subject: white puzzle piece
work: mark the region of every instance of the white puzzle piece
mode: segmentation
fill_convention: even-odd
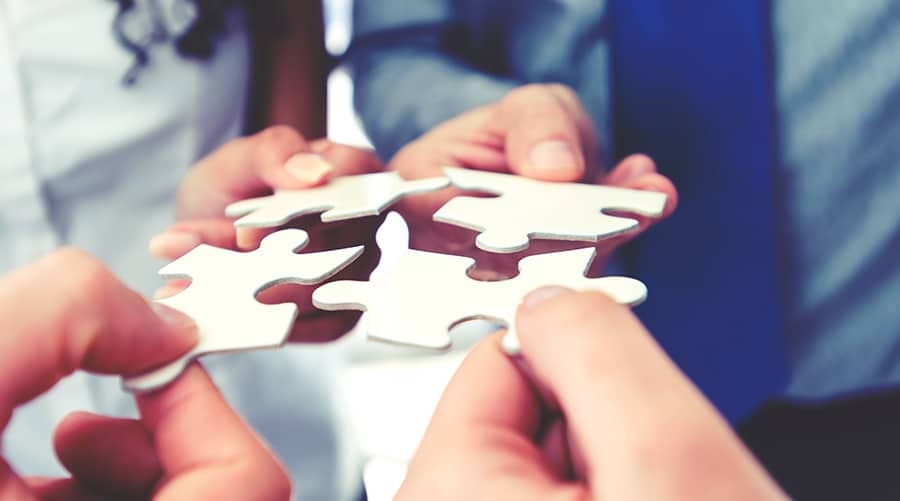
[[[161,269],[159,274],[165,278],[188,278],[193,279],[187,289],[173,296],[158,301],[191,316],[198,325],[199,340],[195,348],[171,363],[139,375],[123,379],[123,387],[130,392],[148,391],[164,386],[178,377],[191,361],[199,356],[210,353],[277,347],[285,342],[296,316],[296,305],[290,303],[273,305],[260,304],[255,297],[257,293],[273,285],[284,283],[315,284],[326,280],[354,261],[364,251],[362,246],[329,251],[300,254],[294,253],[308,244],[307,232],[297,229],[277,231],[263,239],[259,248],[251,252],[236,252],[203,244]]]
[[[636,305],[646,298],[646,287],[638,280],[622,277],[586,278],[584,274],[595,256],[595,248],[582,249],[531,256],[519,261],[519,276],[505,281],[485,282],[470,279],[467,273],[475,264],[473,259],[462,257],[407,249],[391,268],[370,281],[336,281],[322,285],[312,293],[315,307],[326,310],[340,310],[353,309],[367,312],[368,336],[374,339],[435,349],[445,349],[451,345],[449,331],[457,325],[472,320],[488,320],[509,329],[504,346],[511,355],[516,353],[517,339],[512,329],[516,310],[525,295],[540,286],[557,285],[577,290],[593,290],[605,293],[622,304]]]
[[[457,197],[450,200],[434,214],[433,220],[459,226],[481,232],[477,237],[476,244],[480,249],[498,253],[510,253],[527,249],[530,238],[536,238],[595,242],[637,228],[638,222],[634,219],[603,214],[603,210],[618,210],[649,216],[661,216],[665,207],[667,195],[661,193],[595,185],[538,181],[520,176],[445,166],[444,172],[455,187],[466,190],[486,192],[499,195],[494,198]]]
[[[230,217],[243,216],[234,223],[238,227],[273,227],[287,222],[292,218],[321,212],[321,222],[331,222],[366,216],[376,216],[399,199],[405,196],[438,190],[449,186],[449,180],[443,177],[414,180],[405,180],[395,172],[378,173],[335,178],[323,186],[300,190],[277,190],[273,195],[240,201],[226,207],[226,215]]]

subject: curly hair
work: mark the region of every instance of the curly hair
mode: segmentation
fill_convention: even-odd
[[[277,28],[279,16],[277,14],[274,2],[261,0],[178,0],[174,5],[175,15],[192,19],[185,28],[175,33],[166,24],[164,14],[158,0],[149,0],[141,6],[146,7],[142,13],[150,18],[149,32],[136,34],[128,32],[129,17],[135,14],[136,0],[115,0],[119,7],[113,22],[113,30],[116,38],[121,45],[134,55],[134,61],[123,77],[123,82],[127,85],[133,84],[141,71],[150,63],[150,50],[153,45],[164,43],[173,43],[178,53],[186,58],[207,59],[214,54],[216,45],[219,39],[227,34],[229,14],[232,9],[245,6],[245,13],[254,17],[257,21],[261,19]]]

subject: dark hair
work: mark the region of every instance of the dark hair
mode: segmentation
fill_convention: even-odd
[[[213,56],[218,39],[227,34],[229,11],[240,4],[253,4],[256,11],[264,11],[262,15],[271,14],[272,2],[261,0],[177,0],[172,15],[190,17],[194,20],[178,33],[172,33],[166,24],[162,9],[157,0],[147,0],[145,8],[138,14],[135,10],[136,0],[115,0],[119,7],[113,22],[113,31],[118,42],[135,56],[134,62],[124,75],[123,82],[127,85],[134,84],[141,70],[150,63],[150,50],[153,45],[164,43],[173,43],[178,53],[184,57],[203,60]],[[127,25],[130,16],[145,14],[149,19],[149,33],[134,34],[128,32]],[[257,17],[260,12],[253,12]]]

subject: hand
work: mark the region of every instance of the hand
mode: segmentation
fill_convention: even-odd
[[[319,186],[332,177],[380,171],[382,167],[377,157],[370,151],[333,143],[325,139],[308,142],[299,133],[288,127],[270,127],[256,135],[231,141],[200,161],[186,176],[178,190],[177,201],[178,222],[166,232],[154,238],[150,244],[150,254],[167,259],[176,259],[201,243],[234,250],[247,250],[256,248],[264,235],[285,227],[300,227],[310,233],[310,245],[302,251],[309,252],[364,245],[367,250],[356,261],[336,275],[335,279],[366,279],[379,260],[379,251],[374,239],[380,218],[366,218],[338,223],[322,224],[317,214],[299,218],[280,228],[235,230],[232,219],[224,217],[224,207],[238,200],[271,194],[273,188],[288,189],[301,189]],[[292,341],[331,340],[348,331],[358,320],[360,313],[352,311],[326,312],[315,309],[311,301],[312,286],[290,284],[273,287],[261,293],[257,299],[268,304],[295,302],[300,313],[291,336]],[[158,293],[157,297],[169,296],[183,289],[189,282],[181,280],[172,282]]]
[[[63,421],[54,433],[54,446],[61,461],[73,476],[63,479],[21,478],[4,462],[0,462],[0,500],[145,498],[152,494],[155,499],[288,499],[290,491],[289,479],[270,452],[229,407],[199,366],[194,364],[181,378],[161,391],[138,397],[140,420],[118,419],[77,412]],[[191,349],[196,342],[196,328],[188,318],[164,306],[149,303],[123,285],[97,261],[79,251],[62,250],[0,280],[0,315],[7,320],[0,346],[5,361],[0,366],[0,427],[6,427],[16,407],[33,399],[76,370],[123,375],[138,373],[169,361]]]
[[[530,294],[520,308],[516,324],[524,358],[518,362],[502,353],[497,335],[486,339],[469,355],[445,391],[396,499],[637,500],[692,500],[787,499],[711,405],[671,361],[630,311],[598,293],[576,293],[558,288],[544,288]]]
[[[659,218],[635,217],[641,223],[636,231],[602,242],[592,270],[600,270],[613,249],[643,231],[652,223],[670,215],[677,204],[677,193],[671,182],[657,172],[652,160],[642,154],[626,158],[611,172],[606,175],[600,162],[600,148],[594,126],[575,93],[565,86],[553,84],[534,84],[515,89],[497,103],[472,110],[440,125],[399,151],[388,166],[410,179],[442,175],[441,167],[449,165],[492,171],[509,172],[546,181],[587,182],[634,189],[658,191],[669,195],[665,213]],[[516,275],[516,262],[525,256],[555,250],[584,247],[584,243],[566,243],[544,240],[533,242],[527,251],[510,255],[491,254],[476,249],[472,232],[432,221],[433,213],[459,191],[445,190],[438,193],[413,197],[401,201],[398,207],[410,226],[410,246],[418,249],[467,255],[476,258],[483,277],[503,278]]]

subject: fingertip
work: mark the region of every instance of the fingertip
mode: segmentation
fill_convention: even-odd
[[[644,175],[657,172],[655,163],[649,156],[642,154],[633,154],[628,156],[618,163],[615,167],[605,178],[604,184],[615,186],[622,186]]]
[[[201,237],[195,233],[184,231],[174,231],[170,230],[152,237],[148,244],[148,250],[151,255],[158,258],[167,259],[174,259],[188,252],[202,243]]]
[[[522,172],[525,176],[545,181],[566,182],[574,182],[580,180],[585,173],[584,160],[578,149],[564,140],[545,140],[537,144],[531,149],[527,158],[527,162],[522,168]]]
[[[142,340],[149,345],[147,352],[158,354],[151,366],[168,361],[188,351],[198,343],[198,329],[194,320],[186,314],[159,302],[149,302],[151,309],[159,320],[162,328],[155,332],[149,330]]]
[[[604,293],[597,291],[575,291],[561,287],[552,286],[538,289],[528,295],[519,308],[516,321],[516,329],[519,336],[522,353],[527,358],[537,351],[536,347],[544,343],[541,339],[548,336],[553,336],[555,341],[559,341],[560,336],[583,336],[583,331],[590,331],[600,326],[601,323],[629,310]]]
[[[299,183],[295,188],[309,188],[318,186],[326,183],[335,171],[334,167],[320,155],[311,153],[297,153],[289,158],[284,165],[284,170],[295,180]]]
[[[637,190],[658,192],[666,195],[666,204],[662,214],[659,219],[665,218],[671,215],[675,210],[678,204],[678,192],[671,180],[665,176],[655,172],[641,175],[627,182],[624,187]]]

